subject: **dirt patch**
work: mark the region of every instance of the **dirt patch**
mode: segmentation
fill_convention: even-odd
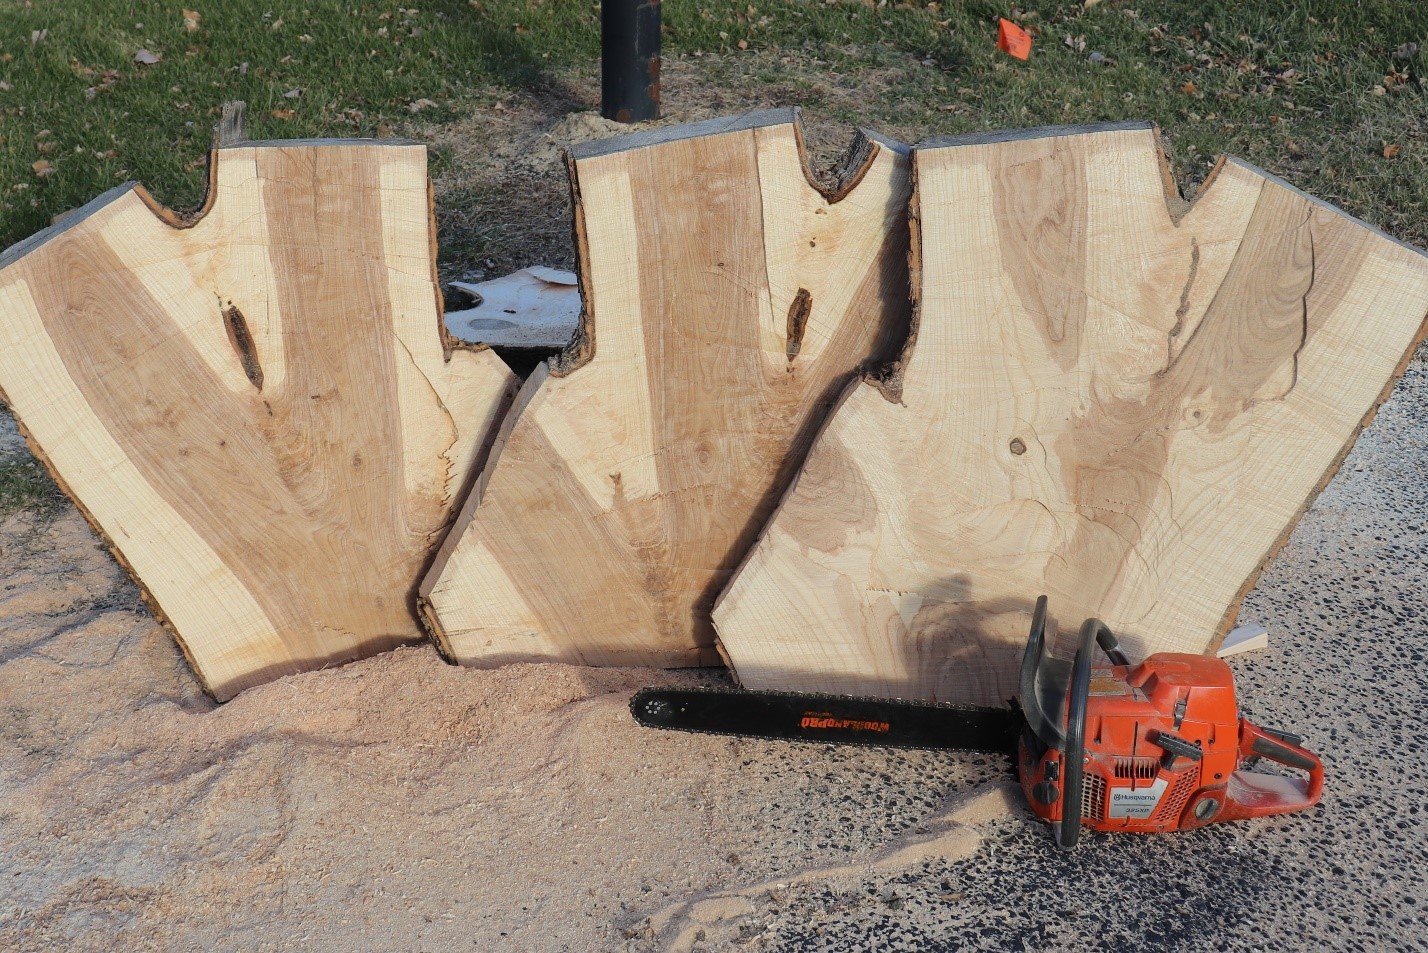
[[[768,53],[733,55],[712,54],[666,57],[662,77],[666,105],[660,121],[635,125],[617,124],[598,115],[598,73],[563,73],[541,89],[505,91],[490,107],[475,109],[456,122],[437,125],[414,123],[401,132],[432,145],[437,158],[433,165],[441,249],[440,273],[443,280],[480,280],[538,263],[571,270],[575,266],[567,179],[562,156],[571,145],[646,129],[769,108],[801,106],[810,160],[818,176],[829,184],[857,129],[848,119],[865,112],[869,98],[894,86],[911,66],[894,65],[843,77],[819,71],[820,61]],[[917,130],[875,123],[877,132],[910,140]]]

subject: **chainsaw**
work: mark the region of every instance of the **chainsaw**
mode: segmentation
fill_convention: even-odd
[[[1050,823],[1057,846],[1070,851],[1083,829],[1143,833],[1196,829],[1211,823],[1290,813],[1306,809],[1319,802],[1324,782],[1322,762],[1292,733],[1259,727],[1239,715],[1230,668],[1219,658],[1177,653],[1156,653],[1133,667],[1107,625],[1089,618],[1081,628],[1072,660],[1052,656],[1047,648],[1047,599],[1037,599],[1020,673],[1019,699],[1002,709],[828,695],[715,689],[643,689],[632,698],[631,710],[639,724],[656,728],[790,740],[1013,753],[1021,788],[1034,815]],[[1252,770],[1262,758],[1306,774],[1307,779]],[[1098,646],[1111,664],[1095,665]]]

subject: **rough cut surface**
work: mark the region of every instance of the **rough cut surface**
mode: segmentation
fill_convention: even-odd
[[[134,574],[178,638],[207,689],[219,699],[280,675],[350,660],[420,638],[413,591],[501,409],[508,403],[514,379],[491,352],[443,352],[424,146],[403,143],[283,142],[229,145],[214,152],[208,203],[195,219],[182,219],[160,208],[136,185],[116,189],[0,258],[0,388],[41,457]]]
[[[602,665],[688,666],[717,663],[709,607],[800,462],[828,406],[862,365],[888,359],[905,341],[908,317],[905,259],[908,174],[904,149],[870,137],[859,138],[837,189],[823,192],[809,180],[796,115],[791,109],[678,127],[576,147],[571,160],[585,315],[575,342],[559,359],[538,369],[519,394],[479,482],[422,587],[428,617],[444,653],[465,664],[547,659]]]
[[[1032,603],[1043,591],[1063,631],[1097,615],[1117,631],[1133,658],[1158,650],[1205,652],[1232,624],[1245,591],[1325,482],[1408,358],[1428,314],[1428,257],[1236,160],[1227,160],[1190,208],[1174,197],[1153,127],[1125,123],[1114,127],[1047,129],[936,142],[916,149],[914,284],[920,300],[914,341],[902,363],[901,403],[887,399],[887,386],[854,385],[844,396],[771,524],[714,611],[720,637],[743,685],[993,704],[1012,698]]]

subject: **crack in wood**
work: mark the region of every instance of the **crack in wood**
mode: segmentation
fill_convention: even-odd
[[[221,311],[222,320],[230,342],[238,355],[245,374],[256,389],[261,392],[263,387],[264,375],[262,367],[258,359],[253,339],[246,320],[239,309],[231,301]]]
[[[795,295],[788,312],[786,337],[786,353],[787,359],[791,364],[800,352],[803,338],[812,308],[811,294],[807,289],[800,287]]]

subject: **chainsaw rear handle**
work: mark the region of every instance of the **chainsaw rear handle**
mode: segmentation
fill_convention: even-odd
[[[1286,738],[1284,734],[1259,727],[1243,717],[1240,723],[1240,755],[1242,759],[1261,758],[1305,772],[1309,776],[1303,799],[1311,805],[1320,801],[1324,784],[1324,770],[1320,758],[1313,752],[1299,744]],[[1301,801],[1284,804],[1287,809],[1300,809],[1303,805]]]

